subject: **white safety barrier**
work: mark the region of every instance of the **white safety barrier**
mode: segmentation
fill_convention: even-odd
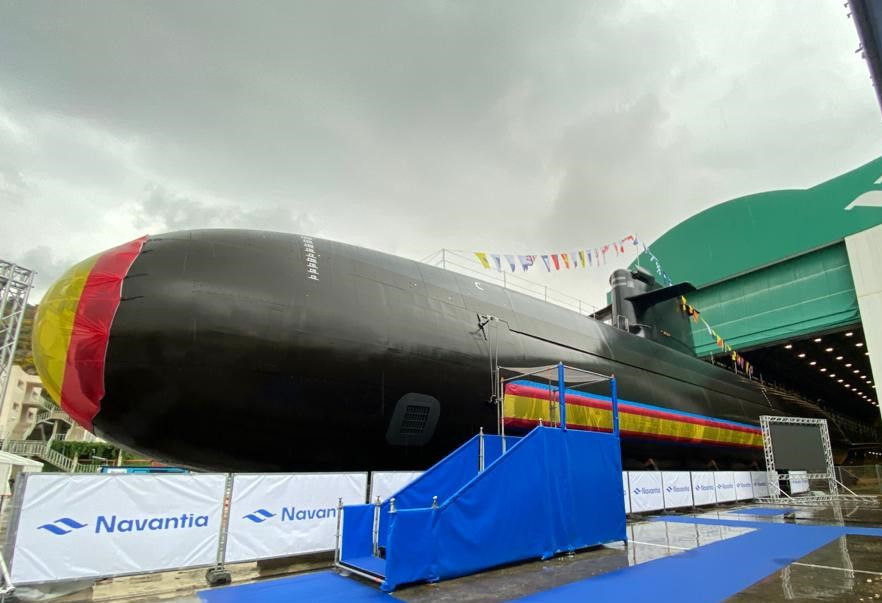
[[[19,584],[146,573],[171,569],[192,568],[333,550],[335,543],[338,500],[347,505],[388,498],[421,474],[417,472],[374,472],[368,494],[366,473],[303,474],[193,474],[189,475],[149,474],[28,474],[16,489],[7,555],[14,550],[11,560],[13,582]],[[640,513],[750,499],[768,495],[766,472],[622,471],[625,512]],[[804,472],[791,472],[793,492],[805,492],[810,488]],[[225,501],[230,505],[226,523],[221,523]]]
[[[662,475],[663,496],[665,509],[669,509],[692,506],[693,502],[690,476],[689,472],[683,471],[664,471]]]
[[[765,471],[755,471],[751,473],[754,496],[756,498],[761,498],[769,496],[768,475]]]
[[[719,471],[714,473],[714,478],[716,486],[716,490],[717,502],[731,502],[736,500],[735,484],[733,472],[729,471]]]
[[[640,512],[660,510],[664,509],[664,501],[662,491],[662,480],[660,472],[650,471],[631,471],[628,478],[629,484],[629,490],[632,512]]]
[[[803,493],[809,491],[809,481],[806,476],[808,472],[804,471],[789,471],[790,481],[790,490],[791,494]]]
[[[369,502],[374,502],[379,495],[380,501],[385,501],[394,494],[402,489],[422,474],[422,472],[388,471],[382,472],[372,472],[371,477],[370,493],[368,498]]]
[[[734,471],[733,475],[735,483],[735,494],[738,501],[748,500],[754,498],[753,488],[751,476],[751,472],[747,471]]]
[[[230,563],[332,550],[335,546],[338,499],[342,498],[343,505],[364,503],[367,484],[367,473],[340,473],[336,474],[234,474],[227,535],[225,561]]]
[[[210,565],[215,562],[218,549],[226,476],[219,474],[182,475],[101,475],[29,474],[19,510],[11,568],[13,582],[17,584],[151,572],[161,570]]]
[[[699,472],[691,472],[691,476],[693,495],[693,501],[696,506],[714,504],[717,502],[716,493],[716,486],[714,478],[714,473],[709,471],[701,471]]]

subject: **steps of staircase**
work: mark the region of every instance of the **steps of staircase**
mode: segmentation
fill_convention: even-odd
[[[368,556],[351,558],[341,560],[340,565],[344,567],[349,567],[361,572],[370,574],[380,579],[385,579],[386,563],[385,559],[372,556]]]

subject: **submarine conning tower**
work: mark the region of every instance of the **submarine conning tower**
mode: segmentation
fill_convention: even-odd
[[[654,287],[658,289],[654,277],[640,269],[632,271],[624,269],[617,269],[610,275],[612,321],[613,325],[619,328],[636,334],[645,336],[645,330],[641,320],[643,316],[638,317],[635,305],[629,298],[648,292]]]
[[[679,309],[679,296],[694,290],[691,284],[682,283],[666,287],[662,287],[651,274],[639,266],[633,270],[621,269],[615,270],[610,277],[610,305],[605,310],[610,323],[615,327],[641,337],[652,340],[683,353],[694,355],[690,318]]]

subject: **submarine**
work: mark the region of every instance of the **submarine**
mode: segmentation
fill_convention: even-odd
[[[45,294],[34,322],[33,349],[37,371],[50,395],[76,422],[104,439],[152,459],[201,470],[244,471],[315,471],[425,469],[483,428],[488,434],[500,430],[499,413],[511,432],[540,423],[535,404],[509,404],[500,412],[494,368],[564,364],[617,378],[620,405],[623,460],[626,468],[657,467],[761,467],[760,414],[824,417],[822,410],[806,401],[776,395],[759,384],[693,356],[688,318],[678,310],[679,296],[693,288],[685,283],[663,288],[647,272],[618,270],[611,275],[611,305],[591,317],[469,276],[373,250],[303,235],[235,229],[205,229],[146,236],[96,255],[70,268]],[[584,412],[570,412],[574,428],[592,429],[591,413],[604,393],[590,388],[575,402]],[[538,384],[516,383],[512,397],[523,402],[543,398]],[[838,451],[848,446],[847,438],[830,420],[831,440]]]

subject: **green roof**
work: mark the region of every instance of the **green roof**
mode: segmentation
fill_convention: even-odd
[[[688,281],[700,287],[773,264],[840,241],[847,236],[882,223],[882,156],[853,171],[808,189],[764,192],[730,200],[703,211],[678,224],[649,246],[674,282]],[[644,252],[633,262],[655,272],[653,265]]]

